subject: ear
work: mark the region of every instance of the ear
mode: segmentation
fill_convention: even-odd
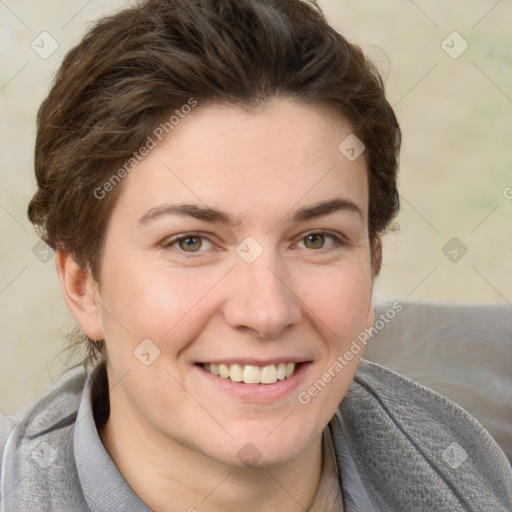
[[[55,258],[56,267],[65,301],[69,310],[82,329],[88,337],[94,340],[100,340],[104,338],[100,312],[99,288],[88,270],[84,270],[75,260],[73,256],[67,251],[57,249]]]
[[[372,280],[375,280],[378,276],[380,272],[382,261],[382,242],[380,236],[376,236],[371,242],[370,246],[371,254]],[[375,318],[374,310],[373,305],[373,299],[368,312],[366,326],[369,330],[373,325]]]
[[[382,242],[380,236],[376,236],[371,243],[370,248],[371,252],[372,274],[374,280],[379,274],[381,269],[382,259]]]

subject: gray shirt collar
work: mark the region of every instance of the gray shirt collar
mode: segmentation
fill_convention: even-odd
[[[103,512],[107,510],[122,510],[128,512],[152,512],[149,508],[139,499],[119,472],[113,461],[105,449],[98,434],[93,413],[91,392],[93,385],[102,369],[102,365],[97,365],[88,376],[85,383],[75,425],[74,442],[74,449],[77,469],[84,495],[91,512]]]

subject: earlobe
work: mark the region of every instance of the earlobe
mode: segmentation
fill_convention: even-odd
[[[92,277],[90,272],[83,269],[75,260],[69,252],[60,249],[56,251],[56,268],[64,298],[69,310],[82,329],[89,338],[96,340],[100,340],[104,338],[100,312],[99,290],[97,284]]]

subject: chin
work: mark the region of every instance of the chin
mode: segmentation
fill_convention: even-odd
[[[305,431],[304,427],[299,425],[286,425],[286,419],[281,418],[278,422],[274,422],[272,428],[245,430],[234,437],[232,446],[223,451],[224,459],[227,453],[234,454],[226,462],[231,465],[258,468],[267,468],[283,465],[299,455],[313,439],[314,435]]]

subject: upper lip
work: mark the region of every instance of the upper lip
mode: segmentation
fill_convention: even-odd
[[[197,364],[202,364],[206,363],[211,364],[225,364],[229,365],[234,364],[239,364],[243,366],[247,365],[260,366],[267,366],[272,364],[276,365],[280,363],[288,363],[292,362],[297,363],[307,362],[308,360],[300,357],[294,356],[285,356],[283,357],[274,358],[268,359],[263,359],[249,358],[245,357],[237,358],[230,357],[225,359],[221,359],[217,358],[210,360],[206,360]]]

